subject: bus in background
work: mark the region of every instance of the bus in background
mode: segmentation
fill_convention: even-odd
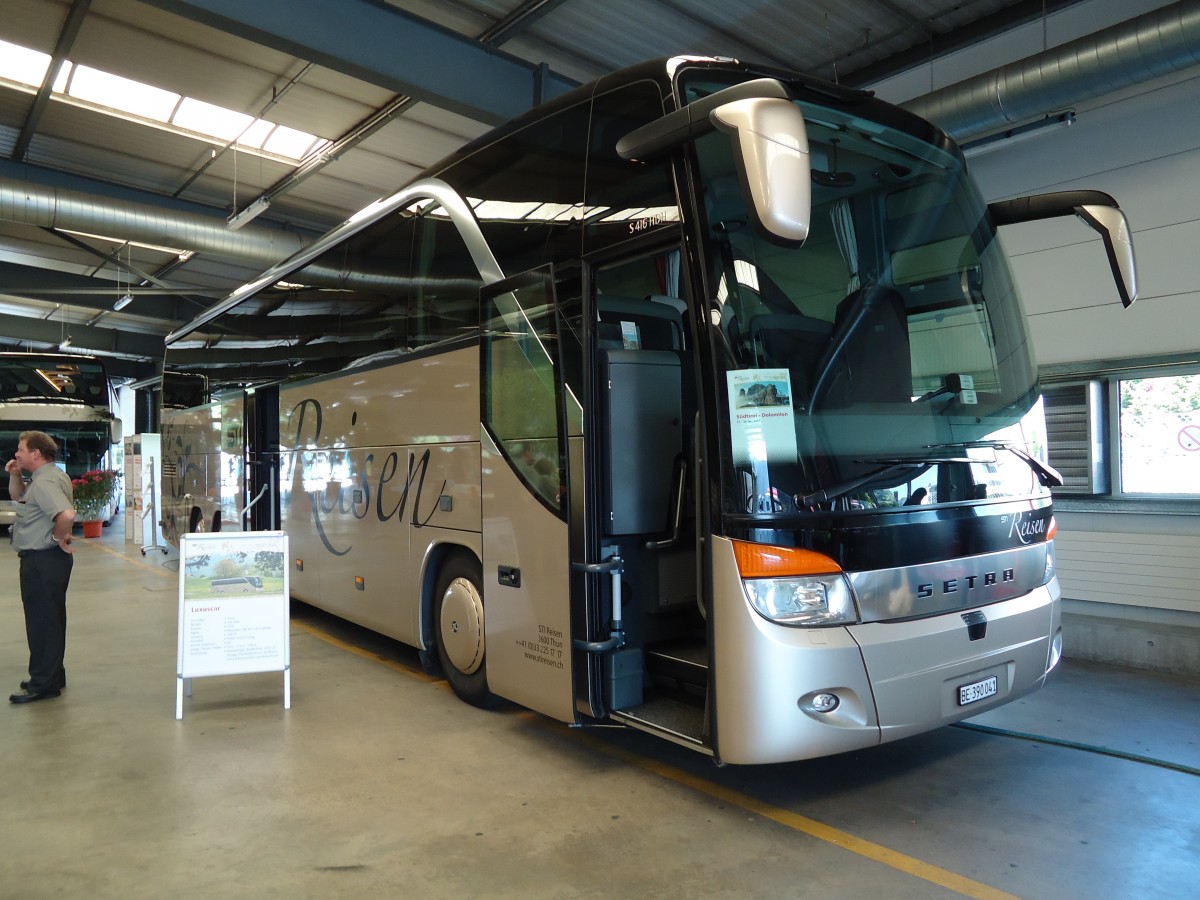
[[[998,225],[1051,216],[1077,216],[1101,234],[1125,305],[1136,295],[1127,223],[1112,198],[1092,191],[983,203],[954,142],[928,123],[859,91],[730,60],[686,57],[651,62],[598,79],[475,140],[390,197],[381,199],[168,337],[165,377],[202,370],[240,410],[247,462],[274,474],[257,488],[248,473],[233,500],[239,514],[268,487],[278,488],[278,504],[259,502],[264,525],[289,532],[293,596],[407,643],[467,701],[484,706],[505,697],[569,724],[627,724],[730,763],[770,763],[833,754],[916,734],[1011,701],[1039,687],[1062,653],[1050,488],[1040,394],[1021,307],[997,233]],[[201,474],[187,448],[227,427],[226,398],[198,406],[176,446],[176,471]],[[213,518],[218,485],[180,487],[199,527]]]
[[[218,577],[210,579],[210,588],[215,593],[251,593],[263,590],[262,578],[258,576],[243,576]]]
[[[121,423],[111,410],[109,385],[103,363],[95,357],[68,354],[0,352],[0,444],[6,460],[13,457],[21,432],[33,430],[43,431],[55,440],[59,448],[57,463],[74,479],[91,470],[107,467],[106,457],[113,445],[121,441]],[[15,503],[9,496],[6,478],[0,486],[0,526],[9,527],[16,519]],[[102,518],[108,525],[116,515],[120,501],[119,491]]]
[[[194,372],[164,372],[160,390],[160,429],[162,436],[162,534],[177,547],[181,535],[199,532],[217,532],[243,529],[242,514],[246,508],[245,500],[240,499],[245,487],[246,457],[254,451],[247,447],[242,423],[245,419],[246,401],[242,389],[224,391],[210,397],[208,377]],[[272,492],[270,503],[273,509],[276,504]],[[258,524],[259,529],[270,527],[264,522]]]

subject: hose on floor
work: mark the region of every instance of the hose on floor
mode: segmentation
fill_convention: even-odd
[[[983,733],[1015,738],[1028,741],[1048,744],[1151,765],[1176,771],[1195,776],[1200,776],[1200,768],[1102,747],[1073,741],[1026,733],[968,722],[957,722],[951,726]]]

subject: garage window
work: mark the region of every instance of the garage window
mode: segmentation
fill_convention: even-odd
[[[1117,380],[1119,464],[1120,489],[1123,494],[1200,497],[1200,374],[1187,374]]]

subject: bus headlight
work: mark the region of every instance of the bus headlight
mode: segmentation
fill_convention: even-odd
[[[777,578],[743,579],[747,595],[754,609],[770,621],[789,626],[813,626],[851,624],[857,621],[857,613],[849,587],[841,574]]]
[[[1054,578],[1056,571],[1056,562],[1054,544],[1053,542],[1047,542],[1046,547],[1046,560],[1042,583],[1047,584]]]

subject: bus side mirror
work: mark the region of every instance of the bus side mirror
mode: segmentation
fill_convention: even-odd
[[[1075,210],[1077,215],[1101,235],[1108,256],[1111,269],[1124,307],[1128,307],[1137,299],[1137,279],[1135,258],[1128,221],[1123,211],[1115,207],[1099,205],[1082,205]]]
[[[123,436],[123,427],[121,418],[114,417],[110,421],[111,443],[116,444],[121,443]]]
[[[710,120],[717,129],[731,135],[736,165],[743,190],[759,225],[770,235],[787,242],[803,242],[808,236],[811,220],[811,171],[806,128],[803,116],[797,105],[790,100],[771,97],[753,97],[727,102],[709,112]]]
[[[1127,308],[1137,299],[1137,285],[1136,264],[1128,220],[1114,198],[1102,192],[1085,190],[1050,193],[991,203],[988,208],[994,224],[998,226],[1061,216],[1076,215],[1101,235],[1122,303]]]

